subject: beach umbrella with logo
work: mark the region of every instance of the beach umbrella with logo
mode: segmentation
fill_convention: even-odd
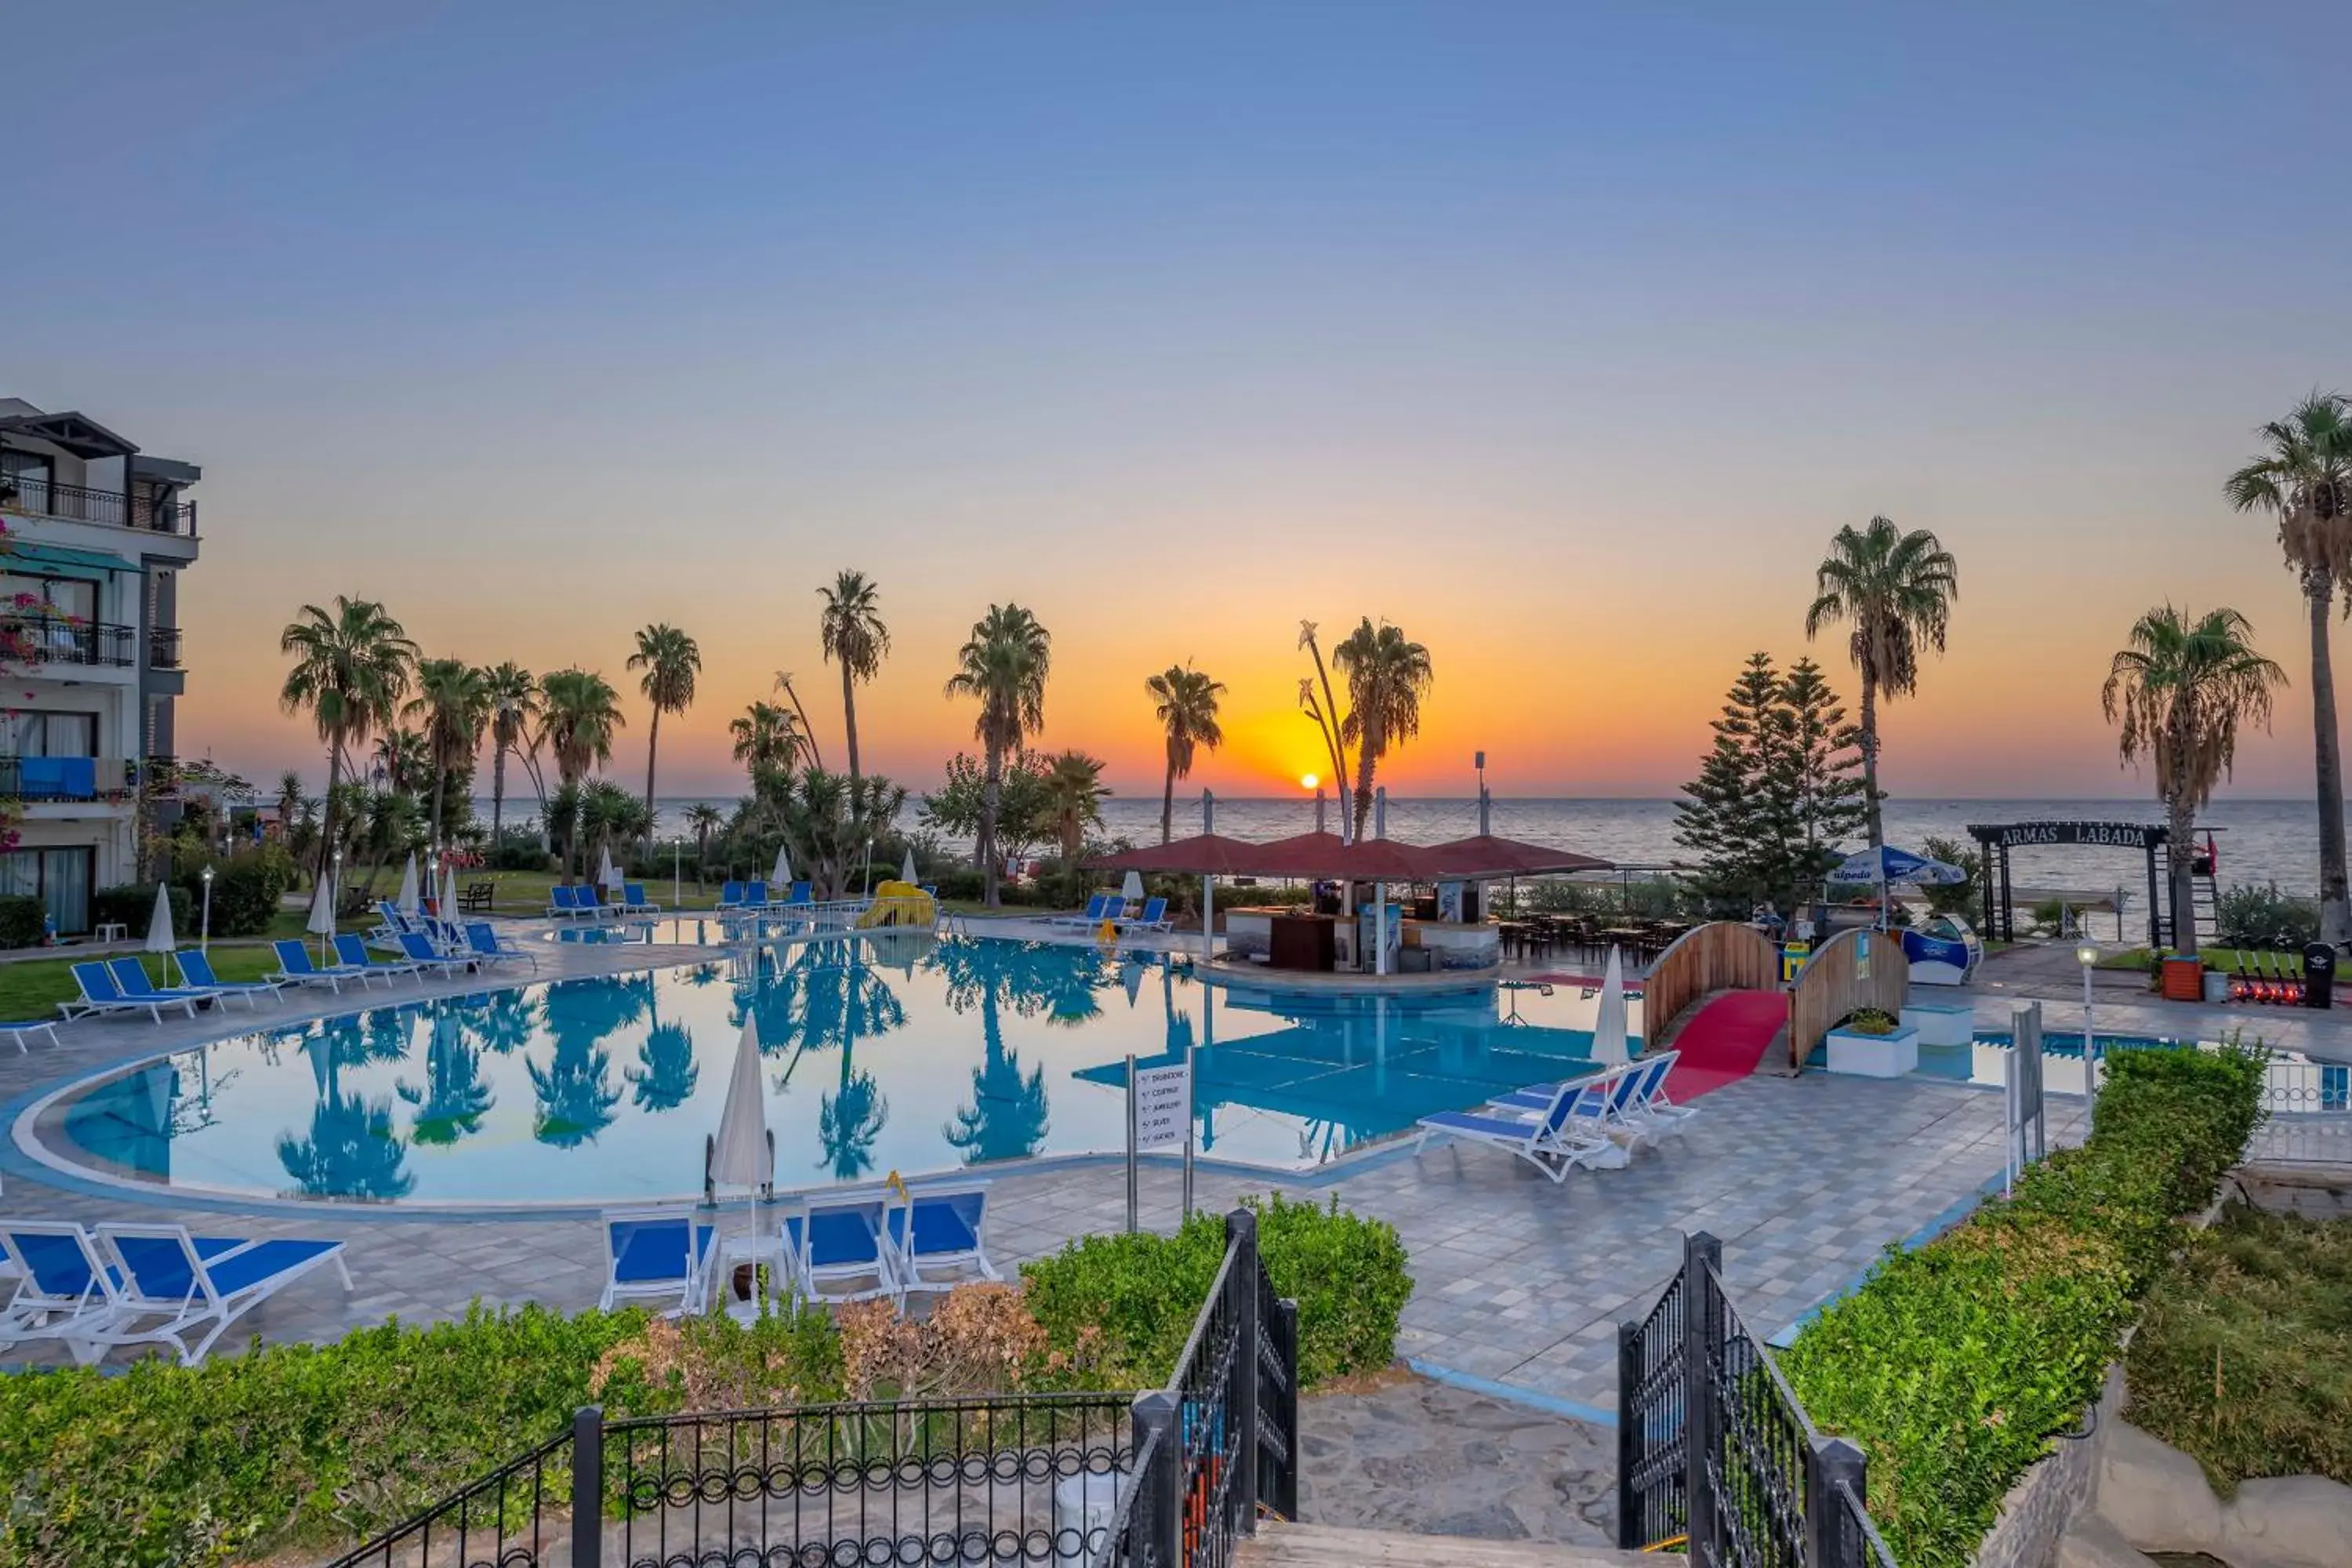
[[[416,858],[412,850],[407,858],[394,906],[401,914],[413,918],[418,914],[420,902],[420,886]]]
[[[1876,885],[1880,891],[1880,922],[1883,928],[1888,917],[1889,888],[1896,883],[1922,886],[1953,885],[1966,881],[1969,874],[1959,868],[1892,846],[1856,851],[1832,868],[1826,879],[1832,883]]]
[[[1593,1062],[1611,1066],[1629,1060],[1628,1009],[1621,951],[1612,943],[1604,973],[1591,1052]]]

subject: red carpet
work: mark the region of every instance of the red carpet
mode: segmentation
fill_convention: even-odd
[[[1780,992],[1738,991],[1725,994],[1705,1004],[1689,1020],[1673,1044],[1680,1055],[1666,1081],[1670,1099],[1682,1103],[1751,1074],[1777,1034],[1788,1023],[1788,997]]]

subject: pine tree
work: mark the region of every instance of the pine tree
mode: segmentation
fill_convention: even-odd
[[[1845,710],[1820,667],[1808,657],[1792,666],[1782,683],[1780,702],[1788,720],[1798,842],[1792,847],[1792,900],[1807,894],[1840,860],[1838,842],[1864,828],[1869,811],[1861,775],[1862,751],[1860,729],[1847,721]]]
[[[1752,654],[1727,695],[1721,717],[1714,721],[1715,742],[1677,805],[1676,840],[1700,857],[1699,891],[1718,912],[1742,916],[1763,901],[1787,911],[1810,894],[1839,859],[1838,840],[1862,826],[1866,814],[1859,778],[1860,736],[1818,665],[1805,658],[1781,677],[1768,653]]]

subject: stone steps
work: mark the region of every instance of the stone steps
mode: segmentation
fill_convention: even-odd
[[[1379,1568],[1382,1565],[1410,1565],[1413,1568],[1656,1568],[1656,1556],[1606,1548],[1349,1529],[1268,1521],[1261,1523],[1256,1536],[1241,1543],[1234,1560],[1237,1568]]]

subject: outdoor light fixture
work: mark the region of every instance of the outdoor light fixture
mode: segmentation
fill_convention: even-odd
[[[210,891],[215,875],[213,865],[208,864],[202,868],[201,879],[203,889],[203,911],[199,950],[208,953]]]
[[[2076,945],[2075,955],[2083,972],[2084,1016],[2084,1092],[2087,1102],[2095,1100],[2097,1079],[2095,1059],[2095,1046],[2092,1013],[2093,1007],[2093,974],[2100,954],[2095,943],[2085,941]]]

